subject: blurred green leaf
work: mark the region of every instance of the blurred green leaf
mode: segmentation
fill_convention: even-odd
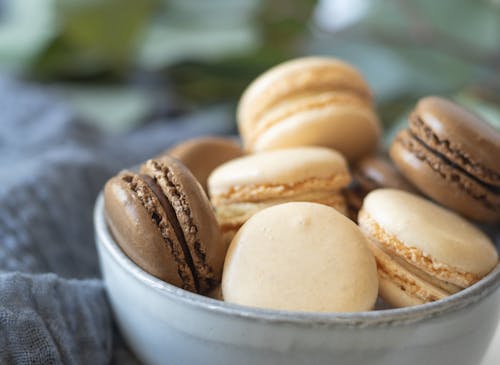
[[[486,89],[473,87],[465,89],[451,95],[444,95],[481,116],[495,127],[500,129],[500,104],[495,98],[499,95],[490,95],[491,91]],[[418,99],[407,99],[402,101],[399,106],[393,109],[394,114],[391,115],[391,123],[387,124],[383,140],[383,145],[387,150],[398,132],[408,126],[407,118],[409,114],[414,107]],[[381,106],[382,109],[396,106],[397,101],[393,101]]]
[[[281,61],[282,59],[276,58],[275,54],[267,54],[263,50],[257,57],[253,58],[243,56],[239,57],[227,58],[217,62],[205,62],[187,61],[173,65],[166,70],[168,77],[171,81],[173,87],[177,93],[192,103],[199,104],[207,104],[219,102],[231,102],[235,103],[248,84],[264,70]]]
[[[171,26],[167,24],[155,24],[150,27],[144,40],[141,44],[138,62],[141,67],[147,70],[157,70],[185,60],[214,61],[220,60],[226,57],[231,57],[237,54],[245,53],[250,50],[255,49],[258,45],[257,35],[252,27],[243,25],[236,28],[199,29],[195,28],[187,27],[182,28]]]
[[[464,90],[456,95],[455,100],[484,118],[487,121],[498,129],[500,129],[500,101],[499,103],[500,94],[496,94],[496,100],[489,96],[489,91],[475,88],[470,89]]]
[[[466,0],[443,1],[427,0],[420,0],[418,3],[422,10],[426,22],[430,23],[435,30],[435,33],[439,34],[450,42],[454,42],[457,47],[461,45],[470,47],[477,52],[498,52],[500,44],[500,3],[489,0],[478,0],[474,1]]]
[[[49,43],[55,36],[57,32],[53,9],[56,0],[25,0],[23,1],[4,1],[2,4],[2,15],[0,25],[0,65],[3,70],[17,73],[21,73],[31,66],[34,59],[46,48]]]
[[[252,34],[255,38],[251,47],[242,48],[232,54],[227,51],[225,57],[210,57],[210,52],[206,52],[205,57],[191,57],[197,50],[185,52],[183,62],[178,62],[166,68],[165,72],[172,81],[172,86],[176,92],[191,103],[200,104],[228,101],[235,103],[247,85],[262,72],[278,63],[295,56],[298,52],[304,38],[310,17],[316,1],[306,0],[292,2],[281,0],[271,2],[253,0],[254,4],[260,6],[252,8],[252,12],[247,13],[248,19],[243,24],[252,24]],[[221,28],[226,21],[227,17],[241,19],[237,10],[233,15],[220,18],[220,24],[216,27]],[[203,30],[197,33],[199,40],[207,40],[203,35]],[[202,49],[219,44],[213,42],[206,44]],[[238,34],[237,27],[230,31]],[[187,3],[197,2],[192,0]]]
[[[372,8],[367,17],[363,22],[363,27],[373,32],[375,36],[382,35],[391,35],[393,40],[406,39],[412,44],[417,43],[429,45],[437,45],[445,49],[461,52],[473,51],[478,54],[492,52],[497,52],[500,41],[500,7],[497,2],[489,0],[419,0],[415,1],[395,0],[381,0],[372,2]]]
[[[471,86],[499,95],[500,86],[498,64],[500,57],[500,4],[493,0],[367,0],[358,14],[354,14],[356,5],[348,0],[335,0],[337,7],[325,6],[326,0],[267,1],[257,0],[5,0],[0,26],[0,66],[6,69],[23,72],[44,81],[79,81],[80,85],[66,83],[63,89],[82,113],[117,129],[134,124],[125,114],[138,118],[150,109],[141,90],[130,88],[131,83],[140,85],[142,89],[173,90],[170,99],[176,108],[189,108],[219,102],[235,103],[246,86],[263,71],[284,60],[300,55],[319,54],[335,56],[349,61],[361,70],[373,89],[382,123],[388,128],[404,119],[400,117],[422,96],[433,93],[452,95],[461,90],[457,97],[463,102],[498,120],[495,106],[500,104],[498,98],[483,99],[484,94],[471,91]],[[317,20],[320,10],[322,22]]]
[[[352,63],[360,69],[371,85],[378,103],[384,125],[389,125],[396,119],[397,111],[422,96],[435,93],[449,95],[469,85],[477,83],[500,84],[500,75],[498,71],[498,61],[500,57],[500,6],[493,1],[483,0],[443,0],[439,1],[429,0],[410,1],[390,0],[372,1],[362,20],[346,29],[332,32],[316,29],[305,49],[306,54],[315,53],[326,54],[342,58]]]
[[[133,64],[139,33],[146,24],[153,9],[154,1],[148,0],[56,0],[55,5],[53,9],[58,29],[57,35],[45,50],[38,56],[33,65],[33,73],[39,77],[46,78],[75,77],[90,76],[109,71],[119,74],[125,71],[127,66]]]

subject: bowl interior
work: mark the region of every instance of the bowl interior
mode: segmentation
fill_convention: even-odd
[[[94,213],[94,223],[97,237],[96,244],[107,251],[113,259],[113,263],[120,266],[133,277],[144,285],[159,292],[170,299],[181,302],[186,305],[194,306],[202,310],[213,311],[232,316],[237,316],[261,321],[316,324],[321,325],[336,325],[363,326],[404,323],[420,321],[432,316],[452,312],[474,304],[483,298],[490,295],[500,287],[500,264],[490,273],[476,284],[444,299],[438,301],[412,307],[345,313],[319,313],[265,309],[243,306],[214,299],[190,292],[174,286],[159,279],[144,271],[127,257],[118,246],[108,229],[105,218],[102,192],[96,202]],[[500,233],[496,232],[496,245],[499,249]]]

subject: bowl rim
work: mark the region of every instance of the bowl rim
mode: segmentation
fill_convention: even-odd
[[[500,263],[485,277],[473,285],[457,293],[438,301],[410,307],[356,312],[309,312],[278,310],[246,306],[227,302],[215,299],[181,289],[159,279],[146,272],[133,262],[119,247],[110,233],[105,219],[103,194],[101,190],[97,198],[94,209],[94,226],[96,237],[96,245],[100,246],[106,250],[116,264],[142,284],[153,289],[171,300],[203,310],[210,311],[223,315],[248,319],[255,321],[287,323],[296,325],[347,326],[351,327],[384,326],[404,325],[426,320],[470,307],[491,295],[500,287]]]

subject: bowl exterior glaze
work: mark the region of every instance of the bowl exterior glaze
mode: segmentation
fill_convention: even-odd
[[[317,314],[282,312],[248,308],[221,302],[181,290],[150,276],[135,265],[122,253],[108,232],[104,219],[102,197],[96,203],[95,218],[96,240],[102,272],[111,306],[117,323],[127,342],[139,358],[147,364],[215,364],[275,364],[280,365],[325,364],[348,365],[435,365],[479,365],[495,331],[500,313],[500,268],[491,274],[485,287],[470,288],[457,295],[456,299],[413,308],[352,314]]]

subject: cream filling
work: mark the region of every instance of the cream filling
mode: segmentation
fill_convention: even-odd
[[[405,261],[398,257],[389,254],[394,261],[399,265],[412,274],[435,287],[443,290],[450,294],[456,293],[462,290],[463,288],[448,282],[437,279],[433,277],[424,271],[416,267],[409,264]],[[384,252],[388,253],[387,251]]]
[[[432,281],[438,286],[448,291],[453,292],[469,286],[477,282],[480,278],[472,273],[461,270],[442,263],[435,262],[429,255],[414,247],[409,247],[387,232],[380,226],[363,210],[361,210],[359,222],[362,230],[392,257],[396,257],[407,264],[410,267],[414,268],[416,275],[420,273],[426,273],[428,277],[433,277]]]
[[[337,191],[330,191],[326,192],[312,192],[297,194],[289,197],[272,199],[256,202],[241,202],[222,205],[215,208],[217,219],[220,225],[227,228],[230,226],[239,227],[248,219],[257,212],[266,208],[279,204],[290,202],[302,201],[319,203],[330,206],[336,209],[342,214],[346,214],[346,204],[343,195]]]
[[[249,133],[248,142],[248,146],[253,146],[256,139],[268,129],[294,115],[316,109],[320,109],[328,106],[335,105],[345,106],[347,105],[362,108],[371,108],[371,103],[370,101],[351,91],[344,91],[305,92],[289,97],[274,105],[263,113],[263,115],[256,120],[254,129]]]
[[[216,207],[237,203],[243,203],[248,202],[257,203],[265,201],[269,201],[278,197],[293,201],[294,197],[309,194],[331,194],[338,191],[348,185],[351,180],[351,175],[347,172],[340,172],[331,176],[323,178],[314,177],[300,181],[289,183],[269,183],[253,184],[233,186],[223,191],[217,192],[212,191],[211,202]]]
[[[376,259],[379,276],[387,280],[411,297],[416,298],[423,302],[429,302],[439,300],[444,298],[451,294],[433,285],[404,267],[399,260],[395,260],[376,242],[370,239],[370,247]]]

